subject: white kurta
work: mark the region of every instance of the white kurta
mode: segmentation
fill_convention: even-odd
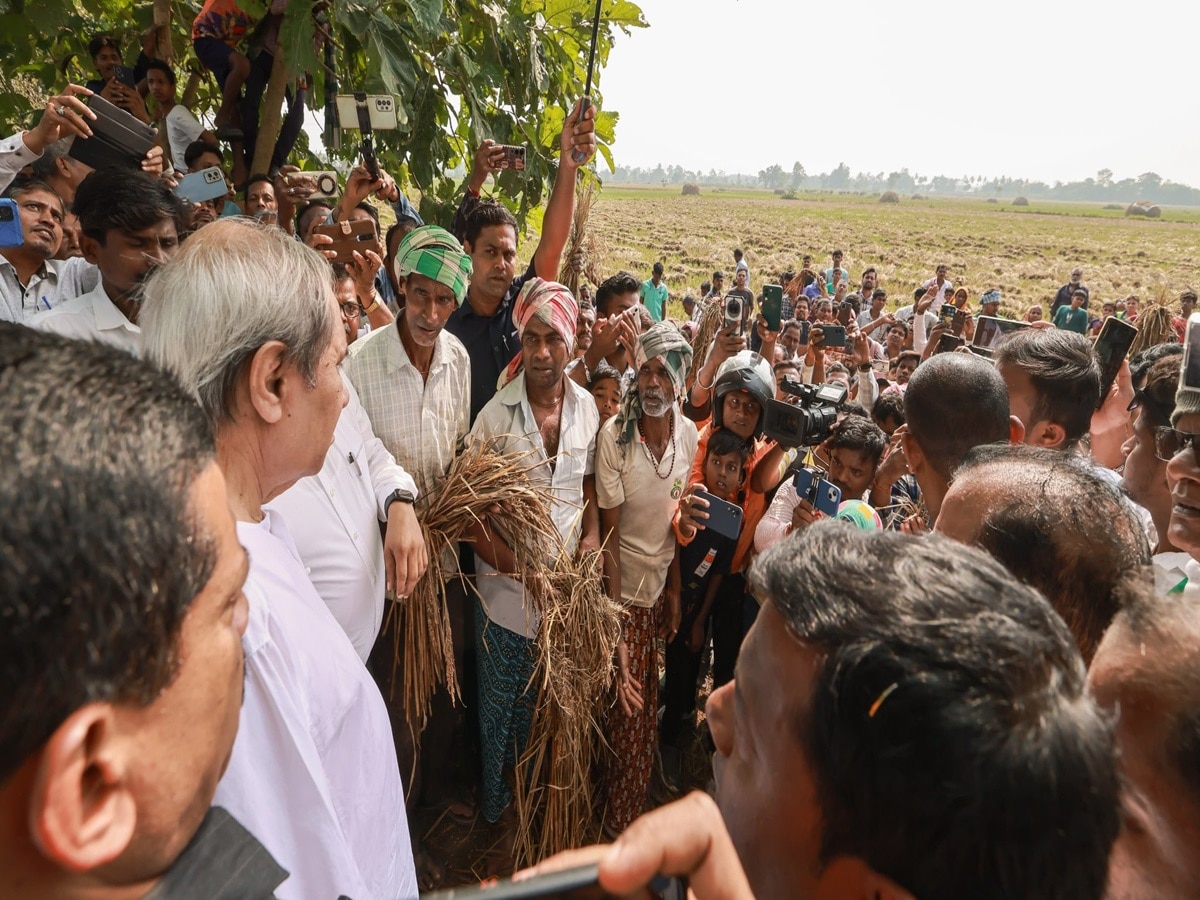
[[[343,372],[350,399],[339,417],[332,443],[320,473],[301,480],[265,506],[282,515],[312,583],[349,638],[361,660],[366,661],[378,635],[383,618],[385,595],[385,564],[379,523],[386,521],[386,501],[397,488],[417,495],[417,485],[375,436],[354,388]]]
[[[243,642],[246,658],[245,695],[232,757],[213,800],[239,820],[291,874],[276,893],[281,898],[384,898],[418,896],[402,786],[388,714],[379,691],[346,636],[309,581],[284,524],[269,511],[262,523],[237,523],[239,539],[250,555],[250,571],[246,586],[250,617]]]

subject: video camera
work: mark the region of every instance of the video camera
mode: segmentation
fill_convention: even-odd
[[[797,399],[793,401],[770,400],[763,412],[763,433],[785,447],[813,446],[827,439],[837,421],[838,411],[847,398],[847,387],[838,384],[828,385],[800,384],[784,381],[779,386],[783,391]]]

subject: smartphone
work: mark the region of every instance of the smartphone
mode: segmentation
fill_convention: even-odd
[[[799,343],[806,346],[809,342],[811,323],[807,320],[799,320],[800,330],[800,339]]]
[[[368,130],[361,127],[366,124],[371,131],[393,130],[398,127],[397,107],[394,98],[390,95],[368,95],[363,93],[336,94],[335,101],[339,126],[342,130]],[[363,115],[359,116],[360,107]]]
[[[846,345],[846,326],[839,324],[837,325],[821,325],[824,338],[823,347],[828,348],[834,347],[843,349]]]
[[[701,491],[696,491],[694,496],[704,499],[708,502],[707,512],[709,517],[703,524],[708,529],[735,542],[739,537],[741,532],[743,516],[743,510],[738,505],[719,498],[707,492]]]
[[[793,479],[793,485],[799,498],[806,500],[819,512],[831,518],[836,517],[840,506],[841,498],[840,489],[833,485],[824,478],[822,473],[807,468],[803,468],[797,471]]]
[[[969,313],[964,309],[958,308],[954,315],[951,325],[951,333],[956,336],[961,335],[964,331]]]
[[[938,343],[935,348],[934,354],[955,351],[965,343],[965,339],[959,335],[949,334],[944,334],[940,336]]]
[[[339,180],[336,172],[332,171],[297,172],[292,174],[296,176],[302,176],[313,179],[316,186],[314,193],[310,195],[310,199],[325,198],[336,198],[339,194]]]
[[[113,79],[123,84],[132,89],[136,89],[136,83],[133,69],[123,65],[117,65],[114,69]]]
[[[838,307],[838,311],[836,315],[836,320],[838,324],[844,327],[849,326],[853,313],[853,305],[847,301],[842,301]]]
[[[353,253],[356,249],[362,255],[367,250],[371,250],[383,257],[373,221],[367,220],[354,221],[344,220],[328,225],[320,225],[313,228],[313,233],[327,235],[334,239],[331,245],[322,245],[319,249],[323,251],[334,251],[337,255],[330,260],[334,263],[353,261]]]
[[[533,898],[568,898],[573,891],[598,886],[598,865],[590,864],[532,877],[518,882],[509,880],[491,883],[446,889],[420,895],[422,900],[514,900],[529,900]]]
[[[519,145],[497,145],[497,148],[504,151],[502,168],[511,169],[517,171],[523,171],[526,167],[526,147]]]
[[[0,200],[0,247],[14,247],[21,246],[24,242],[22,228],[17,204],[15,200],[5,198]]]
[[[980,316],[977,321],[972,344],[972,348],[993,351],[1006,338],[1016,331],[1030,327],[1029,323],[995,317]],[[991,357],[991,353],[981,354]]]
[[[1101,388],[1098,400],[1098,406],[1107,397],[1122,363],[1125,359],[1138,332],[1137,328],[1128,322],[1112,316],[1104,321],[1094,346],[1101,365]]]
[[[220,168],[214,166],[184,176],[175,189],[176,194],[182,199],[194,204],[224,196],[228,194],[228,186]]]
[[[142,159],[154,144],[157,137],[156,132],[148,125],[106,100],[98,94],[92,94],[85,99],[88,107],[98,117],[89,123],[92,133],[90,138],[73,137],[67,154],[72,158],[94,169],[113,165],[121,167],[140,169]]]
[[[766,320],[768,330],[777,333],[781,331],[781,321],[783,294],[783,289],[781,285],[773,284],[767,284],[763,286],[761,309],[762,314]]]
[[[744,325],[747,315],[744,298],[739,295],[731,294],[723,298],[724,310],[724,322],[721,330],[726,330],[735,325],[738,329],[732,333],[740,336],[744,333]]]
[[[947,328],[953,327],[955,317],[959,311],[958,307],[950,303],[946,303],[941,306],[938,318]]]
[[[1184,346],[1184,350],[1179,383],[1179,390],[1200,391],[1200,313],[1194,313],[1188,318]]]

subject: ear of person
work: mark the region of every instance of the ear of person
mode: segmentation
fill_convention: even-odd
[[[125,782],[126,767],[117,741],[113,709],[106,704],[94,703],[81,708],[68,717],[48,741],[38,761],[34,776],[30,814],[34,842],[46,858],[71,871],[84,872],[113,861],[125,851],[133,837],[137,821],[136,802]]]
[[[832,860],[823,871],[814,895],[814,900],[846,900],[851,897],[863,900],[915,900],[914,896],[890,879],[876,872],[863,860],[853,857],[840,856]]]
[[[285,387],[288,370],[286,345],[280,341],[268,341],[252,355],[246,387],[249,401],[258,416],[271,425],[278,422],[284,417]]]

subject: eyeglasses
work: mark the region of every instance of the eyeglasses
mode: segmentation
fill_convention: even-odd
[[[358,303],[347,302],[339,304],[341,309],[342,314],[348,318],[358,318],[361,314],[361,309]]]
[[[1160,461],[1169,462],[1175,456],[1190,449],[1196,458],[1196,462],[1200,465],[1200,455],[1197,455],[1197,440],[1200,439],[1200,434],[1181,432],[1170,426],[1159,426],[1154,429],[1155,445],[1155,455]]]

